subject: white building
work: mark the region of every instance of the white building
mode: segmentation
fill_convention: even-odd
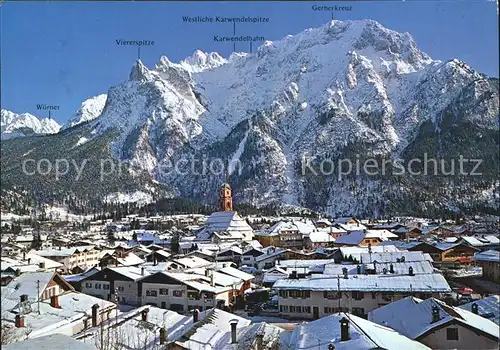
[[[253,230],[244,219],[240,217],[236,211],[221,211],[210,214],[206,222],[206,226],[197,233],[197,239],[202,240],[211,240],[215,243],[245,241],[251,241],[253,238]]]
[[[369,320],[384,326],[389,327],[412,339],[416,340],[434,349],[498,349],[499,336],[500,330],[498,325],[476,314],[459,308],[453,307],[433,298],[423,300],[412,297],[408,297],[375,310],[369,313]]]
[[[329,349],[342,350],[349,350],[353,349],[360,350],[386,349],[417,350],[430,350],[427,346],[412,340],[388,328],[383,327],[364,319],[348,313],[337,313],[318,320],[300,325],[291,332],[282,334],[282,349],[298,350],[305,349],[312,349],[325,350]]]
[[[318,275],[314,275],[306,279],[286,279],[276,281],[272,288],[279,290],[279,306],[281,316],[289,318],[305,318],[316,319],[340,311],[347,311],[357,315],[366,316],[368,312],[409,295],[418,295],[424,298],[435,296],[452,291],[442,274],[421,274],[419,275],[359,275],[338,277]]]

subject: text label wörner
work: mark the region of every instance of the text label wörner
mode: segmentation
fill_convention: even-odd
[[[239,17],[222,17],[218,16],[214,17],[204,16],[196,16],[192,17],[188,16],[182,16],[183,22],[190,23],[249,23],[265,23],[269,22],[269,18],[265,17],[251,17],[247,16]]]

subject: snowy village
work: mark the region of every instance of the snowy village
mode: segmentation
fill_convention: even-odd
[[[185,1],[0,1],[0,218],[1,348],[7,350],[491,350],[500,348],[500,159],[499,0]]]

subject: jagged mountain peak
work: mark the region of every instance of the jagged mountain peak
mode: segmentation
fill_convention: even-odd
[[[102,94],[95,96],[91,97],[85,100],[74,114],[74,115],[62,128],[63,130],[98,118],[101,114],[105,106],[107,98],[107,94]]]
[[[148,68],[144,65],[140,59],[137,59],[136,64],[133,66],[129,76],[129,80],[132,81],[138,81],[142,82],[143,81],[150,80],[152,77],[152,75]]]
[[[367,154],[390,158],[422,151],[448,150],[455,140],[450,136],[462,126],[483,128],[466,142],[489,145],[495,144],[489,133],[498,129],[498,87],[459,60],[437,61],[420,51],[410,34],[393,31],[372,20],[350,21],[333,20],[320,27],[310,29],[273,41],[265,41],[255,53],[233,52],[227,60],[216,54],[196,50],[193,55],[176,64],[163,55],[151,70],[139,60],[133,66],[128,80],[108,90],[106,107],[93,126],[97,126],[92,137],[97,138],[110,128],[119,131],[109,138],[109,149],[119,159],[148,172],[155,181],[174,186],[183,196],[210,201],[211,186],[218,178],[209,174],[196,175],[188,163],[181,173],[165,174],[163,164],[180,159],[230,160],[232,165],[241,163],[242,175],[238,175],[237,165],[230,172],[232,185],[242,201],[262,205],[277,202],[297,204],[316,209],[332,207],[342,215],[362,212],[369,206],[372,214],[387,209],[387,203],[393,200],[405,206],[408,187],[394,187],[385,179],[360,181],[355,189],[346,181],[336,183],[334,178],[305,175],[296,170],[304,153],[316,161],[325,157],[353,157]],[[439,196],[428,200],[437,204]],[[397,196],[387,195],[397,191]],[[454,132],[440,133],[448,129]]]
[[[229,62],[216,52],[212,52],[208,53],[198,49],[190,56],[180,62],[180,65],[187,70],[191,72],[200,72],[208,69],[212,69],[218,67]]]
[[[54,134],[60,131],[61,126],[52,118],[40,118],[28,113],[18,114],[9,110],[1,109],[1,139],[4,140],[31,135]]]

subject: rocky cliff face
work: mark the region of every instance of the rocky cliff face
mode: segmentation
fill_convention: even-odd
[[[304,206],[337,214],[379,215],[437,210],[476,210],[494,207],[495,169],[498,165],[498,80],[485,77],[458,60],[437,61],[420,51],[409,34],[390,31],[373,20],[358,21],[331,21],[322,27],[308,30],[275,42],[267,41],[254,54],[234,53],[227,60],[214,53],[195,52],[193,56],[179,63],[173,63],[163,56],[151,70],[138,61],[133,68],[127,81],[110,89],[101,115],[83,126],[89,131],[88,144],[108,136],[110,154],[158,182],[168,185],[179,195],[207,202],[214,202],[217,184],[227,176],[238,201],[256,204],[283,203]],[[482,157],[481,176],[445,175],[438,169],[438,176],[410,174],[407,165],[412,159],[435,158],[449,166],[461,156],[469,159]],[[362,168],[368,157],[379,164],[377,174]],[[397,172],[399,162],[405,165],[406,173]],[[386,161],[387,169],[382,174],[381,163]],[[349,161],[353,169],[347,174]],[[414,162],[416,172],[420,163]]]

